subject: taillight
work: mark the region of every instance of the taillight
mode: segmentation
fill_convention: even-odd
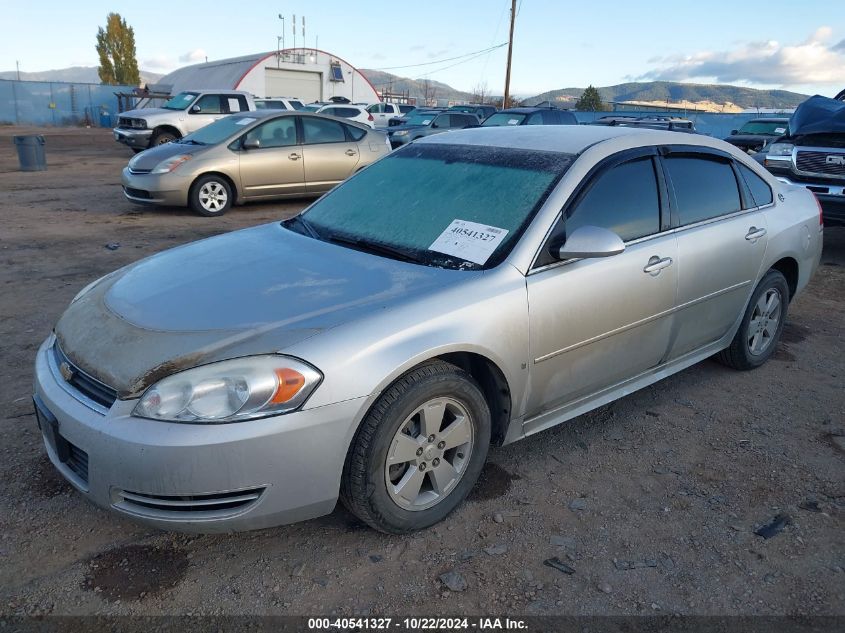
[[[374,118],[371,113],[368,113],[368,120],[370,121],[374,121]]]
[[[813,197],[816,202],[818,208],[819,216],[819,227],[823,227],[824,223],[823,218],[823,211],[821,203],[818,197],[813,192]]]

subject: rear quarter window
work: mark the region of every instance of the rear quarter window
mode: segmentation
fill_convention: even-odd
[[[707,156],[669,156],[663,159],[669,176],[676,203],[679,222],[681,227],[736,212],[741,209],[741,204],[738,184],[732,168],[729,162]]]
[[[745,165],[738,163],[740,173],[746,184],[750,190],[754,201],[755,206],[765,206],[773,202],[773,193],[767,182]]]

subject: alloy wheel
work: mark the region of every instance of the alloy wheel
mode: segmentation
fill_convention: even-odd
[[[761,295],[752,313],[747,332],[747,341],[749,352],[755,356],[763,353],[769,348],[777,334],[782,312],[782,300],[780,292],[775,288],[770,288]]]
[[[390,444],[385,465],[385,481],[389,495],[396,504],[405,510],[418,511],[428,509],[443,500],[457,485],[468,467],[474,444],[474,437],[472,419],[466,407],[454,399],[442,397],[425,402],[403,421]]]
[[[228,195],[224,186],[218,182],[212,181],[202,185],[199,191],[199,201],[202,208],[209,212],[219,212],[225,208],[228,200]]]

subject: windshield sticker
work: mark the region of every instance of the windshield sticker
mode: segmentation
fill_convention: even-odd
[[[255,121],[257,119],[248,118],[244,118],[236,121],[235,122],[236,125],[240,125],[240,126],[249,124]]]
[[[774,131],[775,133],[782,134],[786,132],[786,128],[782,127],[777,127],[779,128],[775,128]]]
[[[492,254],[501,243],[509,231],[505,229],[488,226],[465,220],[455,219],[431,245],[429,250],[448,255],[455,256],[480,265],[485,264]]]
[[[519,122],[519,120],[517,119],[509,119],[508,121],[508,125],[517,125]]]

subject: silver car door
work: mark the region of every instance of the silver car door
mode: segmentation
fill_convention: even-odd
[[[676,230],[681,265],[678,272],[678,308],[669,358],[676,358],[717,341],[728,333],[742,313],[758,276],[767,244],[765,214],[754,205],[728,156],[695,152],[671,152],[661,159],[666,172],[673,209],[673,223],[680,227]]]
[[[667,203],[653,156],[633,154],[614,159],[595,173],[564,211],[527,279],[529,303],[530,373],[526,412],[529,416],[565,405],[624,381],[660,364],[665,358],[670,340],[678,274],[676,237],[668,229]],[[620,255],[557,262],[549,253],[577,228],[586,224],[614,230],[625,242],[626,248]]]
[[[321,193],[327,191],[352,174],[360,159],[358,144],[347,138],[344,127],[341,123],[318,117],[302,116],[303,142],[303,157],[306,192],[311,193]]]

